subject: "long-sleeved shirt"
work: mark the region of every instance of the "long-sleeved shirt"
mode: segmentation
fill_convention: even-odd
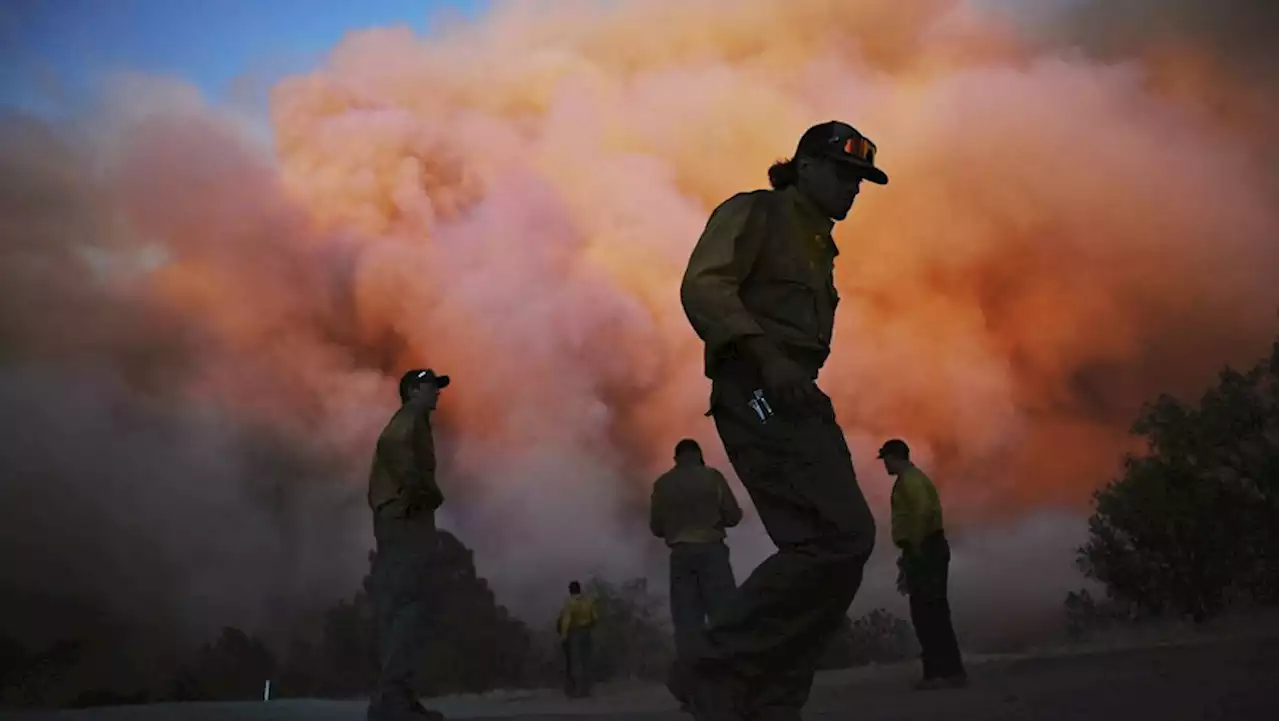
[[[376,512],[385,506],[399,505],[391,509],[402,512],[410,506],[421,506],[434,510],[444,501],[435,477],[436,457],[429,410],[418,397],[404,404],[393,416],[378,438],[370,473],[368,500],[370,507]]]
[[[721,541],[725,536],[724,528],[733,527],[741,521],[743,513],[724,477],[718,470],[702,464],[679,463],[655,481],[651,495],[650,516],[650,529],[654,535],[665,540],[670,547],[681,543],[703,543]]]
[[[581,595],[570,595],[563,607],[557,622],[557,630],[562,640],[567,638],[571,630],[588,629],[594,627],[598,619],[596,608],[592,600]]]
[[[891,532],[895,545],[907,549],[918,549],[922,541],[932,534],[943,530],[943,519],[939,496],[933,482],[919,469],[912,465],[899,475],[891,492]]]
[[[819,366],[829,352],[838,297],[832,272],[838,251],[831,237],[833,223],[794,187],[779,191],[756,191],[733,196],[714,210],[691,255],[681,286],[681,301],[690,323],[706,345],[706,368],[708,377],[731,349],[746,338],[764,335],[784,349],[791,347],[817,357]]]

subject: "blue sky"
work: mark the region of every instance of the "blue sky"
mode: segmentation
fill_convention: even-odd
[[[55,113],[66,103],[86,99],[99,79],[113,71],[126,70],[179,77],[198,85],[214,102],[225,99],[238,78],[249,77],[261,83],[286,73],[303,71],[316,64],[347,31],[381,25],[406,24],[421,32],[426,30],[431,15],[442,10],[457,10],[471,17],[482,12],[487,0],[3,0],[0,4],[0,106],[17,107],[42,114]]]

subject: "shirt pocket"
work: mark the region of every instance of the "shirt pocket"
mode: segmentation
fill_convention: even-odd
[[[814,272],[810,268],[798,252],[791,257],[783,256],[772,266],[769,276],[760,293],[763,309],[777,323],[787,327],[807,337],[818,337],[821,326],[821,319],[819,311],[819,293],[823,292]]]

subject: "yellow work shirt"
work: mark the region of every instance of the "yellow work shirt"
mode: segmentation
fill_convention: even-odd
[[[893,542],[899,547],[918,548],[921,542],[930,535],[943,530],[943,519],[939,496],[933,483],[921,470],[911,465],[895,481],[891,494],[891,529]]]
[[[557,629],[561,638],[566,640],[571,630],[590,628],[594,626],[597,620],[597,614],[593,601],[583,596],[578,595],[567,598],[558,620]]]

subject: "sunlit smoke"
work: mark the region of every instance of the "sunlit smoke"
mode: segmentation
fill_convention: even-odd
[[[1069,566],[1073,518],[1131,445],[1125,430],[1141,402],[1161,391],[1195,391],[1219,365],[1263,354],[1277,328],[1273,109],[1210,102],[1257,92],[1257,84],[1186,35],[1117,32],[1103,55],[1033,30],[1027,18],[956,1],[689,0],[679,3],[498,3],[483,20],[422,38],[403,28],[352,33],[314,73],[282,80],[271,94],[274,155],[258,146],[239,120],[193,99],[189,90],[135,80],[105,121],[59,127],[14,122],[3,130],[3,304],[0,308],[5,420],[25,432],[0,439],[0,459],[19,473],[5,488],[7,534],[61,533],[70,521],[101,548],[33,561],[75,565],[70,584],[125,599],[101,569],[153,568],[175,611],[261,620],[299,597],[347,594],[363,570],[368,524],[362,489],[372,440],[395,406],[394,380],[405,367],[428,365],[454,376],[439,411],[446,526],[457,529],[505,600],[537,616],[572,576],[652,573],[661,553],[646,536],[641,504],[679,437],[694,436],[727,469],[709,418],[699,345],[678,304],[679,275],[711,208],[734,193],[763,186],[768,164],[789,154],[806,126],[833,118],[849,121],[877,142],[892,184],[867,190],[837,232],[840,303],[834,352],[822,378],[851,441],[861,482],[879,516],[886,516],[888,481],[873,452],[887,436],[904,437],[941,487],[957,549],[956,585],[1027,584],[995,569]],[[735,535],[740,575],[769,548],[758,524]],[[883,551],[870,572],[863,604],[892,595]],[[1023,552],[991,556],[1000,538],[1027,539]]]

